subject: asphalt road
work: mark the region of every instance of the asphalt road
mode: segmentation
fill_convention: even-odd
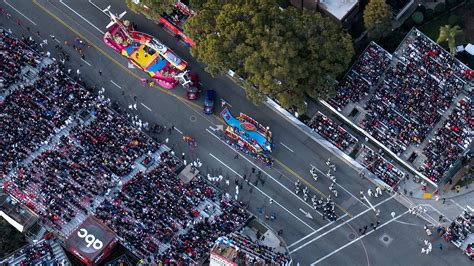
[[[207,116],[202,113],[202,97],[194,103],[184,99],[185,90],[179,86],[171,90],[144,87],[139,79],[147,77],[145,73],[129,67],[126,59],[116,53],[102,42],[102,35],[110,19],[98,9],[107,7],[109,1],[77,1],[69,0],[57,1],[1,0],[0,6],[22,22],[16,26],[15,19],[9,20],[4,16],[0,17],[1,24],[19,34],[31,35],[39,41],[47,39],[48,43],[43,50],[56,55],[54,45],[61,45],[72,56],[65,68],[71,68],[73,73],[80,68],[82,78],[88,85],[106,89],[106,96],[117,102],[132,115],[137,115],[143,120],[169,126],[174,125],[176,129],[169,135],[165,132],[160,139],[169,138],[171,147],[179,154],[185,152],[185,159],[189,162],[198,158],[203,162],[201,173],[215,175],[222,174],[225,178],[218,186],[234,197],[236,180],[242,184],[244,175],[254,184],[256,178],[251,172],[252,167],[262,172],[265,182],[256,186],[244,184],[237,198],[249,203],[249,210],[275,230],[284,229],[283,238],[289,246],[295,264],[307,265],[314,263],[325,265],[362,265],[379,264],[400,265],[430,263],[434,265],[467,264],[467,259],[453,247],[441,251],[436,249],[429,255],[420,255],[423,239],[429,239],[423,231],[423,221],[405,213],[408,209],[394,197],[386,194],[376,199],[370,199],[370,204],[381,210],[380,216],[376,218],[367,201],[359,199],[359,192],[373,186],[371,182],[360,179],[356,170],[287,122],[266,106],[255,106],[246,99],[244,91],[225,76],[212,77],[205,72],[203,66],[190,56],[188,48],[157,25],[141,16],[129,11],[125,18],[137,24],[139,30],[153,35],[171,48],[188,63],[189,69],[198,74],[205,89],[213,89],[232,106],[232,114],[244,112],[271,129],[276,147],[274,152],[275,166],[271,169],[242,154],[235,159],[236,151],[221,141],[216,127],[223,124],[216,116]],[[325,196],[329,194],[330,180],[323,176],[316,182],[309,175],[310,163],[325,173],[328,169],[325,162],[329,156],[336,165],[339,196],[336,200],[339,220],[335,222],[327,222],[312,208],[310,200],[306,202],[294,192],[296,179],[309,188],[310,195]],[[85,62],[71,46],[77,36],[93,47],[85,48]],[[357,230],[378,220],[380,224],[377,230],[361,236]],[[191,150],[182,140],[183,133],[193,136],[199,145]],[[111,12],[120,13],[126,9],[123,1],[113,1]],[[276,214],[277,219],[265,222],[264,215]],[[129,109],[128,105],[137,103],[137,110]],[[224,183],[227,178],[231,181],[229,187]],[[216,115],[222,109],[217,105]],[[396,220],[390,215],[394,211]],[[311,219],[304,214],[309,212]],[[56,36],[54,41],[50,35]],[[70,43],[66,47],[64,41]]]

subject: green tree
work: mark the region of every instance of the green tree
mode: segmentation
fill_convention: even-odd
[[[453,26],[450,25],[440,26],[440,31],[438,39],[437,38],[437,43],[441,44],[442,43],[447,42],[449,49],[452,54],[456,54],[456,37],[463,32],[461,29],[461,27],[457,25]]]
[[[141,13],[149,19],[155,20],[158,19],[163,12],[171,12],[176,1],[177,0],[140,0],[137,5],[134,0],[125,0],[127,7],[131,10],[136,13]]]
[[[185,26],[185,32],[197,42],[196,46],[191,49],[191,54],[207,65],[206,70],[213,75],[224,73],[231,69],[239,76],[246,80],[240,82],[246,91],[247,97],[257,104],[267,96],[276,98],[282,106],[287,107],[294,105],[298,107],[300,112],[304,108],[303,99],[306,94],[314,98],[326,98],[331,94],[335,78],[346,69],[354,53],[350,36],[342,31],[341,27],[328,18],[324,18],[318,13],[305,10],[301,11],[291,6],[281,11],[275,1],[259,0],[232,0],[224,2],[217,0],[209,0],[204,4],[195,17],[191,18]]]
[[[0,235],[3,237],[0,237],[0,257],[3,257],[17,249],[28,243],[25,240],[23,235],[7,222],[7,221],[0,217]]]
[[[365,9],[363,15],[365,28],[367,29],[369,37],[373,39],[377,39],[384,35],[384,33],[389,27],[391,23],[391,19],[392,15],[390,9],[385,0],[370,0]]]

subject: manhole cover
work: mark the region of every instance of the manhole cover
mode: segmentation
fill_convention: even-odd
[[[381,242],[387,246],[394,240],[388,235],[386,234],[383,234],[379,239]]]
[[[190,116],[190,121],[193,122],[195,122],[197,119],[197,117],[193,115]]]
[[[348,235],[348,239],[351,240],[355,239],[355,234],[353,233],[351,233]]]

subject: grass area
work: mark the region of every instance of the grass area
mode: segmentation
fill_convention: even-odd
[[[355,159],[360,149],[360,145],[358,144],[356,144],[356,145],[353,149],[349,155],[351,158]]]
[[[23,235],[7,222],[7,221],[0,217],[0,258],[1,258],[14,251],[26,244],[26,242]]]
[[[431,39],[435,41],[438,39],[440,26],[441,27],[445,25],[449,25],[449,17],[453,15],[452,14],[451,12],[447,12],[447,13],[435,18],[427,23],[419,27],[420,32],[421,31]],[[466,41],[465,36],[464,34],[460,34],[456,39],[458,43],[463,43]],[[447,49],[447,44],[443,42],[442,46]]]
[[[252,219],[254,220],[251,220],[248,224],[249,227],[255,229],[261,233],[262,234],[264,234],[268,229],[263,225],[258,222],[257,219]]]

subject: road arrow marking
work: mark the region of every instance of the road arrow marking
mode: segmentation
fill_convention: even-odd
[[[300,208],[298,209],[304,214],[305,214],[306,217],[312,219],[313,219],[312,215],[308,212],[310,211],[307,212]]]
[[[134,66],[133,63],[128,62],[128,68],[132,69],[136,67]]]
[[[224,127],[223,125],[217,125],[216,127],[216,131],[217,130],[223,131]]]

